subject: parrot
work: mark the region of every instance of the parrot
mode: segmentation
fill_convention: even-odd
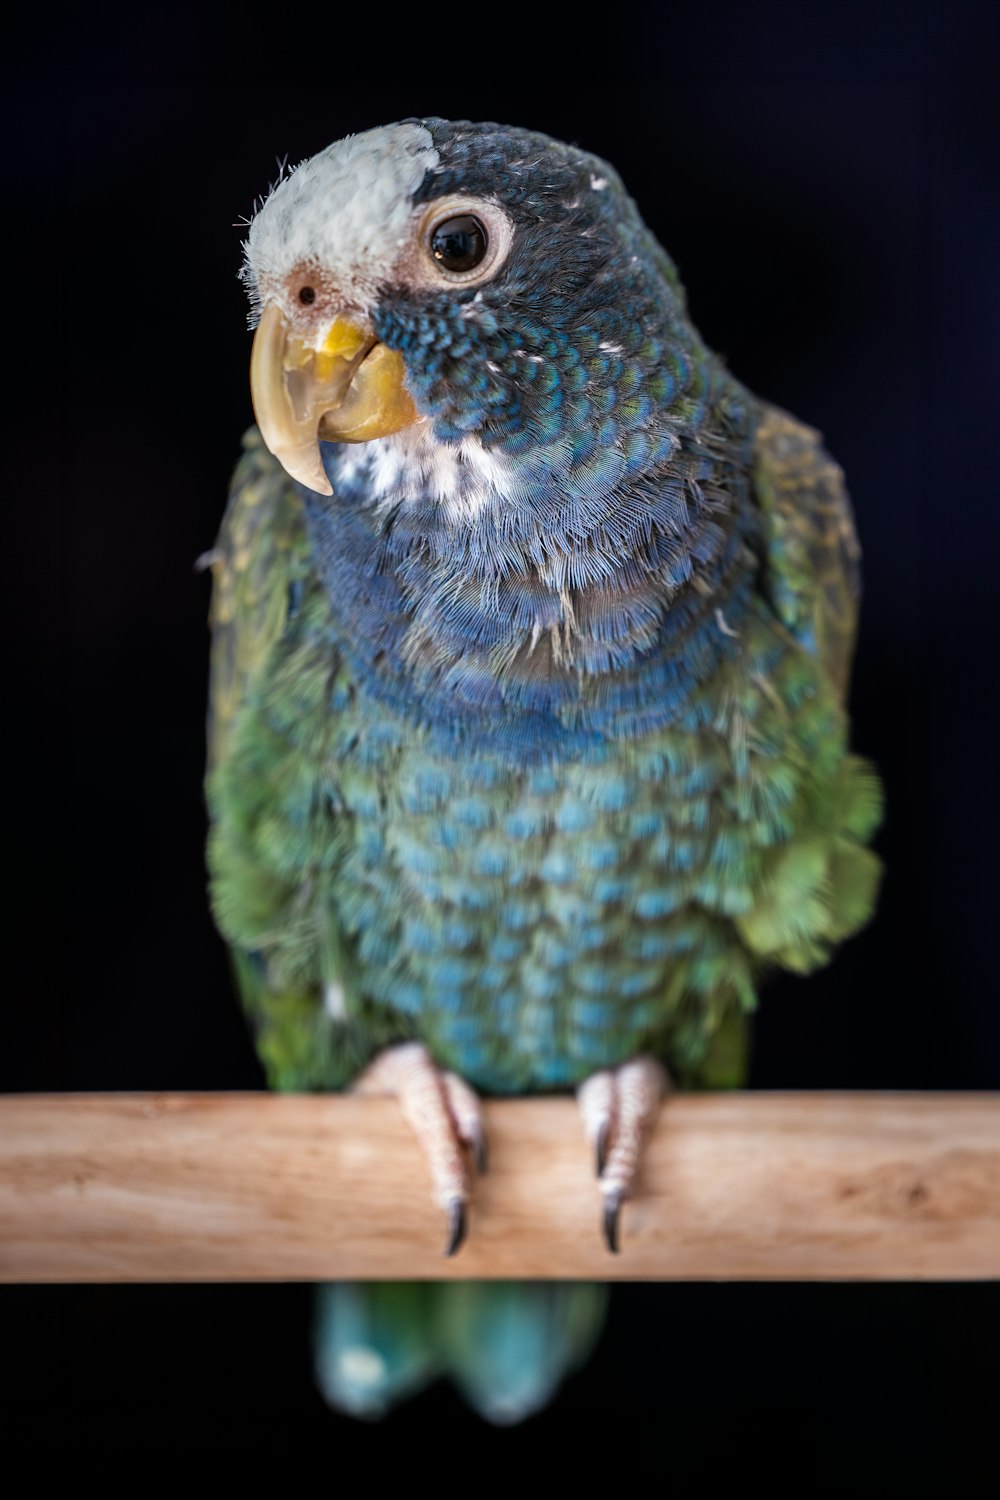
[[[574,1091],[597,1172],[595,1231],[618,1253],[621,1215],[660,1101],[670,1087],[733,1087],[745,1082],[749,1019],[768,970],[813,971],[872,917],[882,873],[871,842],[882,818],[879,774],[850,747],[846,701],[859,607],[859,544],[843,475],[814,429],[746,390],[694,330],[680,278],[611,164],[585,150],[522,127],[415,117],[345,137],[279,177],[248,218],[241,274],[250,298],[252,427],[232,485],[212,563],[207,855],[210,901],[271,1088],[393,1094],[421,1144],[451,1255],[467,1234],[470,1181],[487,1166],[481,1097]],[[371,1419],[445,1375],[487,1421],[511,1424],[541,1409],[597,1343],[607,1289],[587,1282],[332,1283],[319,1287],[313,1347],[319,1388],[334,1409]]]

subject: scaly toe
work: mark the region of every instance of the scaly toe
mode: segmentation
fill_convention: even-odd
[[[363,1095],[388,1094],[395,1096],[422,1149],[430,1171],[436,1200],[445,1212],[448,1226],[444,1255],[455,1255],[466,1237],[468,1220],[468,1189],[463,1147],[468,1145],[481,1171],[485,1158],[485,1140],[479,1102],[472,1090],[455,1074],[441,1072],[422,1043],[405,1043],[380,1053],[356,1080],[352,1091]]]
[[[487,1171],[488,1163],[487,1143],[479,1098],[460,1076],[452,1072],[443,1073],[441,1079],[450,1111],[460,1140],[470,1150],[476,1170],[481,1175]]]
[[[616,1091],[615,1076],[611,1071],[603,1070],[586,1079],[577,1089],[577,1100],[586,1136],[594,1152],[596,1174],[599,1178],[603,1173],[614,1127]]]
[[[594,1150],[603,1199],[602,1224],[603,1236],[610,1252],[619,1253],[621,1208],[632,1189],[639,1169],[646,1132],[670,1083],[666,1069],[652,1057],[640,1056],[612,1071],[602,1071],[589,1078],[578,1088],[577,1095],[586,1134]]]

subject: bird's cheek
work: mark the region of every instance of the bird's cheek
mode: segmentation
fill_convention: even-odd
[[[373,334],[356,321],[339,316],[307,336],[294,332],[277,302],[266,305],[255,336],[251,360],[251,390],[255,414],[265,443],[293,479],[320,493],[332,492],[320,458],[319,441],[352,442],[368,441],[400,430],[416,420],[418,414],[404,383],[405,370],[401,355],[378,342]]]

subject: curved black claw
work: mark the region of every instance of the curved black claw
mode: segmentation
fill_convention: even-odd
[[[603,1233],[608,1250],[615,1254],[619,1253],[619,1239],[620,1215],[622,1200],[618,1194],[611,1194],[605,1200],[603,1218]]]
[[[448,1223],[449,1229],[447,1242],[443,1253],[445,1257],[450,1257],[457,1253],[466,1236],[467,1226],[467,1217],[465,1201],[458,1199],[452,1199],[448,1207]]]
[[[599,1178],[603,1173],[607,1160],[609,1141],[609,1123],[605,1120],[599,1126],[595,1144],[595,1158],[596,1174]]]

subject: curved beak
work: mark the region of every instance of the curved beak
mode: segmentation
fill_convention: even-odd
[[[404,383],[403,359],[353,322],[338,316],[311,344],[292,331],[279,306],[272,302],[265,308],[254,338],[251,360],[251,391],[255,415],[265,444],[293,479],[322,494],[333,493],[320,458],[319,441],[360,442],[394,433],[416,421],[418,414]]]

